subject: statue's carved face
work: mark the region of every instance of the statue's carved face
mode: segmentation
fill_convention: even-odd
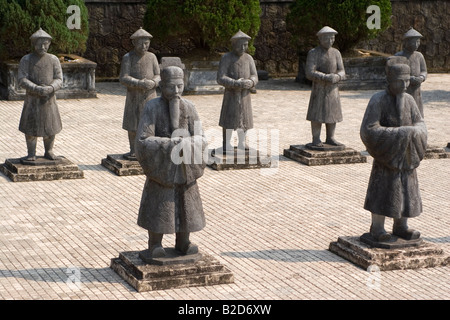
[[[181,98],[184,88],[184,83],[183,79],[179,78],[171,78],[160,82],[160,87],[162,95],[169,101],[175,98]]]
[[[248,49],[248,40],[244,39],[237,39],[233,41],[232,45],[232,49],[235,54],[239,56],[242,56]]]
[[[402,74],[400,75],[393,75],[389,77],[388,78],[388,84],[390,92],[394,95],[405,93],[410,83],[410,76],[406,74]]]
[[[150,46],[151,41],[147,38],[139,38],[134,40],[133,39],[134,48],[135,46],[135,51],[139,54],[145,54],[148,50]]]
[[[42,38],[40,38],[36,40],[34,44],[34,48],[36,53],[41,56],[45,54],[48,50],[51,43],[50,39]]]
[[[332,47],[334,43],[335,39],[335,35],[333,34],[323,34],[319,36],[320,45],[326,49],[328,49]]]
[[[419,48],[420,44],[420,38],[416,37],[418,38],[409,38],[405,39],[404,45],[406,50],[411,51],[409,52],[413,52],[415,51]]]

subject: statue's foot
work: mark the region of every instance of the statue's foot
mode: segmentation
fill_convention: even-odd
[[[44,157],[47,159],[52,160],[56,160],[59,158],[51,151],[47,151],[49,152],[45,152]]]
[[[25,160],[28,161],[36,161],[36,156],[34,155],[27,155],[29,156],[25,157]]]
[[[198,246],[190,242],[186,243],[178,243],[175,245],[175,249],[185,255],[196,254],[198,253]]]
[[[316,141],[312,140],[314,141],[310,144],[313,146],[318,147],[322,147],[324,146],[321,140]]]
[[[161,258],[166,256],[166,253],[163,247],[158,245],[159,246],[154,246],[150,249],[151,253],[151,257],[154,258]]]
[[[393,228],[393,234],[403,239],[408,240],[414,240],[419,239],[421,234],[420,233],[419,231],[413,229],[397,228]]]
[[[380,230],[374,231],[376,230],[370,230],[370,233],[374,239],[378,242],[386,242],[390,240],[391,238],[391,234],[388,233],[384,230]]]
[[[329,138],[328,140],[327,138],[325,143],[330,145],[337,146],[344,146],[342,145],[344,144],[340,143],[333,138]]]

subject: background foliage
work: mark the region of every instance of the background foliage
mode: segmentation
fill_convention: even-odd
[[[318,46],[318,40],[316,34],[322,27],[327,25],[339,32],[336,38],[335,44],[343,54],[347,53],[356,46],[359,42],[374,38],[381,32],[388,28],[391,24],[392,9],[390,0],[297,0],[291,4],[290,11],[286,19],[288,30],[292,33],[294,44],[300,53],[304,53],[313,47]],[[372,15],[365,12],[370,5],[376,5],[380,7],[381,15],[381,29],[369,29],[367,26],[367,19]]]
[[[261,9],[259,0],[148,0],[147,5],[147,11],[144,20],[144,28],[154,36],[154,41],[159,41],[163,43],[175,39],[188,38],[194,43],[196,48],[206,50],[210,52],[219,48],[228,47],[230,44],[230,39],[237,31],[241,30],[250,36],[254,39],[259,31]],[[253,41],[250,41],[249,46],[250,53],[254,53]]]
[[[83,0],[0,0],[0,60],[19,58],[32,51],[30,39],[29,39],[32,34],[41,28],[52,36],[53,40],[49,50],[52,53],[66,53],[83,54],[86,50],[86,44],[89,32],[88,17],[88,12]],[[81,15],[81,30],[75,29],[71,30],[66,26],[67,19],[72,15],[66,13],[67,9],[71,5],[76,5],[80,7]]]

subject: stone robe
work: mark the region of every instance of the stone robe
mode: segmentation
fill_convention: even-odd
[[[397,53],[396,52],[396,56],[403,56],[407,58],[411,71],[411,75],[416,77],[423,76],[425,81],[427,75],[427,71],[426,62],[421,52],[415,51],[410,55],[404,52],[405,51],[401,51]],[[422,97],[421,92],[421,83],[415,84],[410,83],[410,84],[406,92],[413,96],[419,109],[422,116],[424,118],[424,113]]]
[[[361,125],[361,138],[369,153],[374,159],[364,206],[365,209],[373,213],[393,218],[410,217],[417,217],[422,211],[422,206],[416,170],[425,154],[427,142],[427,129],[412,95],[405,94],[404,103],[397,105],[395,96],[384,91],[376,94],[370,100]]]
[[[307,120],[325,123],[335,123],[343,121],[338,84],[338,83],[333,84],[323,79],[326,74],[337,74],[344,78],[345,74],[344,66],[342,57],[340,53],[337,49],[333,48],[326,50],[321,45],[309,51],[306,64],[306,77],[312,81],[312,89],[307,114]]]
[[[56,100],[56,92],[62,87],[63,81],[63,73],[59,59],[54,55],[46,53],[42,57],[34,53],[32,53],[23,57],[19,63],[18,80],[20,86],[26,90],[26,94],[25,98],[19,126],[19,130],[27,135],[38,137],[48,137],[58,134],[62,129],[61,119]],[[41,96],[36,92],[36,86],[53,86],[54,92],[49,95]]]
[[[140,56],[133,51],[131,51],[124,56],[122,60],[120,78],[120,82],[127,87],[127,91],[122,128],[128,131],[136,131],[139,123],[140,115],[146,102],[157,97],[156,88],[160,81],[160,68],[156,57],[152,52],[147,52],[142,56]],[[143,79],[151,80],[155,81],[156,85],[153,89],[147,89],[139,86],[138,81]]]
[[[245,131],[253,128],[253,118],[251,100],[251,93],[249,89],[236,88],[234,85],[235,80],[241,79],[248,79],[252,80],[255,87],[258,82],[258,76],[254,60],[249,54],[245,53],[240,57],[232,52],[224,54],[220,62],[217,77],[217,83],[225,87],[225,89],[219,122],[219,126],[226,129],[241,129]]]
[[[138,219],[138,225],[146,229],[156,233],[168,234],[178,232],[194,232],[203,229],[205,225],[205,219],[199,191],[196,179],[200,178],[203,174],[206,164],[202,156],[198,159],[207,147],[206,139],[203,134],[196,109],[188,100],[181,99],[180,106],[180,121],[179,128],[185,130],[185,135],[182,142],[185,147],[183,155],[189,158],[185,151],[191,150],[190,164],[185,162],[180,164],[173,160],[172,153],[179,154],[180,146],[175,144],[171,138],[172,134],[168,103],[164,98],[160,97],[148,102],[143,111],[138,129],[136,141],[136,156],[147,177],[141,201]]]

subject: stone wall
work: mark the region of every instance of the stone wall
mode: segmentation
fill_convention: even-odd
[[[96,75],[98,79],[111,77],[116,79],[120,73],[120,66],[122,58],[133,47],[129,37],[142,26],[143,20],[146,10],[146,0],[110,0],[106,1],[100,0],[84,0],[89,13],[89,27],[90,31],[87,46],[87,50],[83,56],[88,59],[97,63]]]
[[[255,39],[255,45],[256,51],[254,56],[258,69],[266,70],[272,76],[296,76],[299,62],[296,50],[292,47],[291,42],[292,37],[290,32],[286,30],[286,17],[289,12],[289,7],[293,0],[260,0],[262,10],[260,31],[258,35]]]
[[[424,37],[421,41],[421,45],[418,50],[424,55],[429,72],[450,72],[450,2],[447,0],[391,0],[392,6],[392,26],[375,39],[361,44],[360,47],[363,48],[393,54],[402,49],[402,38],[404,33],[412,27],[421,33]]]
[[[443,0],[392,0],[393,15],[392,20],[392,26],[376,39],[362,43],[359,47],[391,54],[401,50],[402,35],[412,26],[424,35],[420,51],[424,54],[430,72],[450,72],[450,66],[450,2]],[[88,49],[84,57],[97,63],[97,78],[117,78],[120,72],[120,65],[123,55],[133,48],[129,37],[142,25],[146,9],[146,0],[85,0],[89,13],[90,33],[87,45]],[[291,45],[291,35],[286,29],[286,17],[289,11],[289,7],[293,0],[260,0],[262,10],[260,31],[255,40],[256,51],[254,56],[258,69],[268,71],[271,77],[282,76],[297,76],[299,62],[296,51]],[[179,56],[184,54],[193,46],[180,40],[164,48],[156,47],[153,42],[150,50],[160,58],[169,54]]]

